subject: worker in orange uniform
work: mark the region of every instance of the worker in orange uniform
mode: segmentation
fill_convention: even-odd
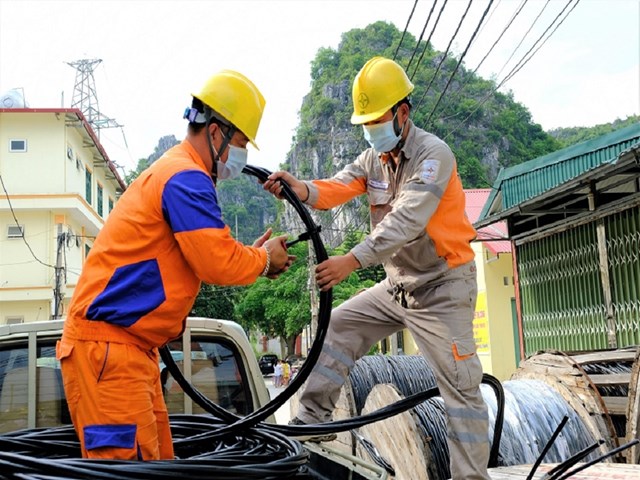
[[[472,325],[477,293],[475,255],[469,243],[477,235],[465,214],[465,197],[453,153],[444,141],[416,126],[410,119],[411,104],[409,96],[414,87],[403,69],[391,59],[376,56],[365,64],[355,78],[352,91],[353,106],[352,123],[363,126],[364,137],[371,146],[331,179],[300,181],[288,172],[274,172],[263,186],[278,196],[281,192],[280,178],[285,180],[305,203],[317,209],[329,209],[367,193],[370,206],[371,232],[346,255],[333,256],[316,266],[316,280],[323,291],[336,285],[357,269],[381,263],[387,275],[383,281],[348,300],[333,310],[322,353],[301,397],[299,410],[292,424],[329,422],[344,381],[356,362],[372,345],[404,328],[411,332],[420,350],[433,368],[447,414],[451,476],[455,480],[488,479],[487,466],[489,456],[488,413],[480,391],[482,368],[476,352]]]
[[[61,340],[57,343],[57,357],[61,363],[65,392],[74,426],[80,440],[83,457],[95,459],[149,460],[174,458],[168,415],[160,386],[158,348],[181,334],[202,282],[218,285],[248,285],[262,276],[274,278],[289,267],[294,258],[287,254],[283,236],[270,239],[270,229],[249,247],[235,240],[223,221],[215,187],[216,180],[238,176],[246,163],[248,142],[257,148],[255,140],[265,103],[262,94],[250,80],[238,72],[223,70],[212,76],[199,93],[193,95],[192,106],[184,112],[189,124],[184,141],[166,152],[133,182],[110,213],[87,258],[70,304]]]

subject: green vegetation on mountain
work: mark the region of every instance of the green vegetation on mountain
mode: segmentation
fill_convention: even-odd
[[[640,114],[633,116],[628,116],[625,120],[617,119],[610,123],[596,125],[592,127],[573,127],[559,128],[549,131],[549,134],[559,141],[563,148],[592,139],[631,125],[640,122]]]
[[[418,46],[415,37],[406,33],[396,59],[407,71],[415,86],[411,96],[414,106],[412,117],[416,125],[437,135],[448,142],[457,157],[460,175],[466,188],[488,187],[493,182],[500,168],[517,164],[558,149],[561,145],[537,124],[533,123],[526,107],[514,101],[510,93],[497,92],[495,82],[478,77],[462,65],[457,71],[445,92],[446,87],[457,65],[457,60],[450,55],[446,56],[421,42]],[[403,33],[394,26],[384,22],[377,22],[363,29],[354,29],[344,34],[338,49],[321,48],[311,64],[311,91],[304,99],[300,112],[300,122],[294,138],[294,143],[285,163],[286,167],[303,178],[329,176],[351,161],[368,146],[362,137],[362,128],[351,125],[349,120],[352,112],[351,85],[356,73],[368,59],[377,54],[392,58]],[[414,51],[418,52],[411,65],[407,67]],[[424,50],[424,55],[418,64],[417,60]]]

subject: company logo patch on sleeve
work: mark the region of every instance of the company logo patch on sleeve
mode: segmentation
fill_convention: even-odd
[[[429,184],[434,183],[437,179],[440,166],[440,160],[428,159],[422,162],[421,168],[420,177],[424,184]]]

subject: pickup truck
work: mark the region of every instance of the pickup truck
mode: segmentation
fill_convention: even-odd
[[[63,426],[71,423],[65,397],[59,364],[55,357],[55,344],[62,334],[63,320],[49,321],[0,326],[0,437],[16,430]],[[232,413],[245,416],[268,404],[270,397],[254,353],[242,328],[232,321],[202,318],[188,318],[183,336],[169,344],[171,355],[187,380],[211,400]],[[307,442],[302,444],[309,454],[308,475],[314,479],[382,480],[388,477],[385,469],[324,445]],[[183,414],[190,415],[206,413],[186,395],[161,361],[160,370],[166,404],[171,415]],[[267,423],[275,423],[275,417],[267,418]]]

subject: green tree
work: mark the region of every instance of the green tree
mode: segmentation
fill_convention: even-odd
[[[150,164],[146,158],[139,159],[135,170],[129,171],[125,176],[125,181],[127,185],[130,185],[145,169],[149,167]]]
[[[223,287],[206,284],[203,284],[196,299],[190,315],[193,316],[222,319],[231,320],[234,314],[234,301],[238,294],[239,287]]]

